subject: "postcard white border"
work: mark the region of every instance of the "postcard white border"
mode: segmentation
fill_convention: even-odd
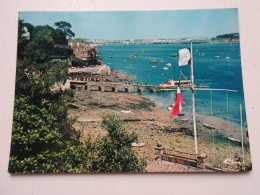
[[[196,1],[188,0],[166,0],[162,1],[152,0],[64,0],[47,0],[43,1],[37,0],[0,0],[0,60],[0,140],[0,194],[171,194],[175,193],[182,194],[260,194],[260,187],[259,183],[260,177],[260,137],[259,120],[260,92],[259,88],[260,78],[260,53],[259,23],[260,13],[258,10],[260,7],[260,1],[256,0],[250,0],[246,1],[242,0],[200,0]],[[106,174],[96,175],[92,174],[72,175],[24,175],[12,176],[7,172],[11,133],[12,116],[15,78],[17,25],[18,11],[102,11],[125,10],[167,10],[200,9],[214,9],[217,8],[239,8],[239,22],[240,28],[242,65],[245,97],[250,138],[250,142],[252,151],[253,171],[245,174]]]

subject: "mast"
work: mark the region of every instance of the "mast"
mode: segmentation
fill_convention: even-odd
[[[193,116],[193,123],[194,133],[195,149],[196,158],[197,158],[198,152],[197,137],[196,121],[195,108],[195,101],[194,90],[195,92],[194,87],[194,80],[193,65],[193,57],[192,44],[192,40],[191,43],[190,50],[191,54],[191,84],[192,96],[192,100]]]
[[[243,137],[243,133],[242,118],[242,107],[240,103],[240,111],[241,125],[241,137],[242,151],[242,158],[243,160],[242,165],[243,170],[244,168],[244,146]]]

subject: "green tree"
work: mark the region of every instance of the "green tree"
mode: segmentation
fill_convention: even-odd
[[[12,134],[11,151],[9,166],[9,173],[54,173],[71,172],[76,173],[85,172],[89,172],[87,167],[89,159],[88,160],[87,149],[83,143],[79,142],[79,136],[75,138],[65,139],[63,133],[58,129],[57,122],[57,118],[52,115],[44,108],[40,108],[33,104],[31,102],[29,97],[22,97],[15,100],[15,104],[13,126]]]
[[[31,59],[35,62],[38,63],[42,63],[48,61],[53,52],[52,52],[54,48],[54,41],[53,41],[51,28],[49,26],[45,26],[43,27],[36,27],[34,31],[34,37],[35,38],[31,39],[26,48],[24,54],[27,59]]]
[[[51,155],[50,151],[58,150],[61,148],[62,144],[61,140],[62,136],[58,130],[58,129],[54,127],[55,121],[56,120],[52,115],[51,116],[45,108],[41,109],[34,105],[30,103],[30,98],[22,97],[15,100],[14,112],[13,127],[12,131],[11,154],[9,166],[9,172],[13,173],[22,172],[36,172],[42,169],[45,163],[46,165],[47,156]],[[43,156],[44,152],[46,154]]]
[[[72,57],[72,66],[77,67],[82,67],[86,65],[86,64],[87,63],[82,60],[78,58],[74,57]]]
[[[131,143],[139,141],[136,132],[128,133],[123,126],[122,121],[113,116],[109,116],[102,119],[102,127],[108,131],[108,135],[98,141],[97,146],[97,161],[93,163],[94,172],[141,172],[143,171],[146,164],[144,159],[140,160],[136,157],[136,155],[131,146]]]
[[[64,33],[66,33],[67,38],[70,39],[75,36],[75,33],[71,31],[72,25],[70,23],[63,21],[59,21],[61,22],[57,22],[53,25],[59,29],[63,30]]]
[[[44,26],[30,27],[31,39],[26,41],[21,35],[23,27],[27,24],[19,20],[18,38],[18,52],[15,95],[15,102],[13,122],[12,141],[9,169],[11,173],[24,172],[79,172],[83,170],[87,172],[84,168],[85,157],[85,153],[80,151],[84,150],[84,146],[79,140],[80,136],[79,132],[75,131],[72,126],[74,121],[68,117],[68,109],[67,105],[73,95],[70,90],[52,92],[51,87],[56,83],[61,82],[65,83],[68,73],[68,61],[52,61],[50,55],[65,55],[69,56],[73,53],[70,47],[62,40],[66,40],[66,35],[59,29],[55,29],[47,25]],[[74,159],[79,159],[78,156],[80,156],[81,161]],[[55,39],[59,37],[59,42]],[[22,48],[21,52],[19,48]]]

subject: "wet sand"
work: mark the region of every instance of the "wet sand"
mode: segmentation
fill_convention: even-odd
[[[130,94],[123,92],[115,93],[111,92],[89,91],[77,91],[73,101],[74,108],[70,110],[70,117],[77,117],[77,121],[74,126],[78,130],[83,130],[82,141],[90,136],[94,139],[104,136],[108,133],[101,127],[101,121],[103,116],[111,115],[115,115],[119,118],[124,121],[124,126],[128,132],[134,131],[138,134],[140,143],[145,143],[145,147],[135,147],[134,149],[139,157],[144,157],[151,161],[155,156],[155,147],[160,141],[167,151],[172,151],[174,150],[191,153],[195,153],[194,146],[194,138],[192,134],[193,130],[191,121],[182,121],[181,119],[189,117],[188,115],[172,117],[169,111],[158,108],[152,101],[137,94]],[[241,137],[240,130],[237,126],[220,119],[212,117],[197,115],[198,142],[198,148],[200,153],[204,153],[208,156],[205,160],[206,163],[217,166],[220,165],[227,167],[223,162],[225,159],[230,158],[234,159],[236,154],[242,158],[241,144],[232,142],[227,139],[227,135],[233,135],[234,139]],[[251,163],[250,154],[245,146],[245,163]],[[204,122],[214,126],[216,129],[209,129],[203,126]],[[127,114],[120,111],[129,110],[132,112]],[[244,133],[245,143],[249,142]]]

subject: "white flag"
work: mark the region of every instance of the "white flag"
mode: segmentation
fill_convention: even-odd
[[[178,65],[181,66],[187,65],[190,64],[191,54],[190,55],[190,50],[186,48],[179,50],[179,58]]]

